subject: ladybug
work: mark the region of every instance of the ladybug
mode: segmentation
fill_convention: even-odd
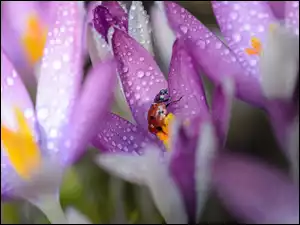
[[[172,102],[167,89],[162,89],[156,96],[148,112],[148,118],[147,116],[148,122],[148,129],[150,133],[156,134],[160,132],[161,132],[167,135],[164,130],[163,128],[165,125],[165,118],[167,117],[168,113],[167,107],[172,103],[174,103],[180,101],[182,97],[178,100]]]

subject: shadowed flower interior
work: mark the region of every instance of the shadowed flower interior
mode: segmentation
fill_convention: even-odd
[[[9,159],[16,172],[24,179],[28,180],[31,176],[33,171],[34,171],[40,166],[41,162],[41,155],[38,144],[37,145],[30,127],[26,120],[25,116],[20,109],[16,108],[15,111],[15,115],[17,120],[18,126],[17,131],[13,131],[1,124],[1,141],[3,145]]]
[[[47,29],[46,27],[40,19],[35,15],[33,14],[27,18],[27,26],[23,35],[22,40],[22,44],[26,53],[27,56],[32,64],[33,64],[40,60],[43,55],[43,50],[45,46],[46,42],[47,34]]]

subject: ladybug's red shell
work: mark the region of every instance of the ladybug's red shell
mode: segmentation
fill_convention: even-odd
[[[150,108],[148,112],[148,129],[150,132],[155,134],[162,130],[162,128],[164,125],[164,119],[166,118],[168,111],[167,113],[167,108],[165,104],[163,103],[153,103]]]

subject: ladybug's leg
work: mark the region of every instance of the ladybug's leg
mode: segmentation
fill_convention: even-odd
[[[166,103],[166,107],[167,107],[172,104],[175,103],[179,102],[183,97],[182,95],[178,100],[176,100],[172,101],[167,104]]]

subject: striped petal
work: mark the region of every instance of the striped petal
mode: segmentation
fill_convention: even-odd
[[[214,172],[212,177],[214,186],[219,196],[231,212],[241,220],[240,222],[252,223],[295,224],[299,224],[299,187],[291,182],[286,176],[274,168],[254,159],[243,156],[231,155],[220,155],[215,162]]]
[[[196,62],[207,76],[211,78],[216,84],[220,84],[226,76],[234,77],[234,79],[237,90],[237,95],[244,100],[261,105],[263,104],[263,99],[258,80],[254,79],[250,76],[246,75],[237,60],[233,52],[230,51],[226,45],[225,45],[199,21],[183,8],[175,3],[169,2],[164,2],[164,4],[169,23],[177,36],[183,36],[185,39],[185,43]]]
[[[155,97],[160,90],[167,88],[167,82],[153,58],[146,50],[127,34],[120,30],[116,29],[112,41],[114,54],[118,62],[118,69],[126,97],[131,109],[133,116],[137,123],[145,129],[148,127],[147,117],[147,113]]]
[[[238,57],[237,58],[248,75],[259,79],[259,69],[258,65],[259,57],[265,46],[267,35],[270,29],[270,25],[275,23],[276,21],[269,6],[266,2],[244,2],[242,1],[233,3],[214,1],[213,6],[214,11],[222,32],[229,46]]]
[[[176,101],[180,99],[180,101],[171,104],[170,108],[175,114],[177,116],[184,120],[189,120],[197,116],[202,116],[207,119],[208,115],[208,107],[201,79],[197,72],[193,61],[191,57],[186,50],[181,40],[177,39],[174,44],[173,48],[173,52],[168,80],[169,90],[172,101]]]
[[[287,27],[292,29],[295,34],[299,36],[299,1],[286,1],[285,14],[285,19],[286,25]]]
[[[55,152],[57,147],[55,142],[51,142],[56,139],[60,134],[60,130],[66,123],[69,117],[79,90],[82,80],[82,42],[83,20],[83,16],[80,5],[74,2],[60,2],[56,12],[56,22],[48,35],[48,39],[41,68],[41,75],[38,86],[37,103],[36,109],[39,123],[45,134],[52,141],[47,141],[47,148],[51,151]]]

